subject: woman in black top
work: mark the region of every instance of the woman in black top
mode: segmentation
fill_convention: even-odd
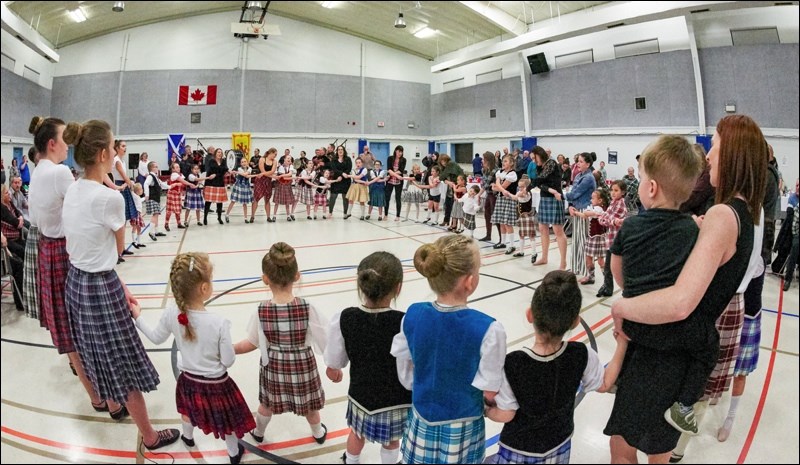
[[[485,194],[484,206],[483,206],[486,225],[486,235],[479,241],[492,241],[492,224],[491,219],[494,209],[497,197],[497,193],[490,188],[496,182],[496,174],[498,170],[497,165],[497,160],[494,153],[487,151],[483,154],[482,161],[483,165],[482,172],[483,176],[481,186],[481,191],[479,195]],[[497,223],[498,236],[502,238],[500,231],[500,225]]]
[[[542,256],[533,265],[543,265],[548,263],[549,243],[549,230],[548,225],[552,225],[560,253],[560,270],[566,270],[567,239],[564,230],[564,206],[562,201],[556,199],[548,189],[552,188],[560,194],[562,193],[561,182],[561,170],[556,161],[552,159],[542,147],[536,145],[532,150],[537,167],[537,177],[531,180],[531,188],[540,187],[540,201],[538,211],[540,232],[542,240]]]
[[[212,203],[216,203],[216,210],[219,223],[223,225],[222,214],[222,203],[228,201],[227,193],[225,187],[225,175],[228,170],[227,164],[223,160],[223,149],[217,148],[214,153],[214,158],[210,158],[207,162],[205,167],[206,177],[213,175],[217,175],[212,179],[205,181],[204,196],[205,201],[204,216],[204,224],[207,225],[207,217]]]
[[[388,217],[390,202],[393,189],[395,193],[396,211],[396,217],[395,221],[400,221],[401,203],[401,199],[403,184],[403,177],[406,172],[406,160],[404,157],[404,150],[403,146],[399,145],[394,149],[394,154],[388,158],[386,166],[388,175],[390,176],[385,186],[385,210]]]
[[[352,170],[352,161],[347,154],[346,149],[342,146],[338,146],[336,152],[336,156],[330,162],[331,175],[334,182],[331,187],[330,201],[328,206],[331,219],[333,216],[333,211],[337,197],[340,195],[345,196],[351,184],[351,180],[341,175],[346,174],[350,174]],[[343,199],[343,209],[344,215],[347,215],[348,207],[347,199]]]

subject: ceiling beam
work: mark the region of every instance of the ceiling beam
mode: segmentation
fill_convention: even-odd
[[[7,1],[0,4],[0,15],[2,29],[14,36],[25,44],[29,48],[53,63],[57,63],[60,59],[59,54],[54,51],[45,41],[40,34],[24,22],[6,6]]]
[[[515,36],[519,36],[527,32],[527,26],[525,22],[513,17],[502,10],[488,3],[480,1],[460,1],[461,4],[467,7],[482,17]]]

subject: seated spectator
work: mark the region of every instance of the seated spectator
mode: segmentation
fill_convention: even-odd
[[[29,220],[30,222],[27,197],[23,191],[22,186],[22,181],[20,177],[16,177],[11,180],[10,187],[11,185],[10,196],[12,205],[20,212],[26,223],[26,228],[29,228]]]
[[[25,222],[23,217],[16,209],[11,202],[11,195],[6,185],[0,186],[0,227],[2,232],[10,243],[14,243],[14,246],[19,245],[22,251],[22,256],[24,256],[25,239],[24,241]]]

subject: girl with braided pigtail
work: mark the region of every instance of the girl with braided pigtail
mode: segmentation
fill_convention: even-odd
[[[178,366],[181,371],[176,388],[176,405],[182,419],[182,441],[189,447],[194,447],[193,431],[195,427],[224,440],[232,464],[239,464],[245,451],[238,441],[247,432],[255,427],[255,421],[237,385],[227,374],[227,369],[236,361],[230,334],[230,322],[222,317],[206,311],[203,302],[211,297],[213,291],[212,278],[212,265],[206,253],[185,253],[177,256],[171,267],[170,282],[176,304],[165,309],[157,326],[151,329],[139,316],[140,310],[132,312],[138,328],[155,344],[164,343],[173,334],[182,357],[178,359]]]

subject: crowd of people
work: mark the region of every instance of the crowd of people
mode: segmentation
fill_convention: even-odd
[[[125,173],[126,141],[115,140],[110,125],[98,120],[68,124],[56,118],[34,117],[29,127],[35,143],[28,157],[35,165],[28,188],[20,175],[2,187],[2,246],[9,252],[16,288],[14,303],[48,330],[58,353],[66,354],[94,409],[116,420],[131,416],[150,451],[180,440],[194,448],[194,428],[224,440],[231,463],[240,463],[245,450],[238,441],[247,434],[261,444],[275,415],[289,412],[306,417],[313,440],[323,445],[328,431],[321,418],[326,398],[314,352],[323,355],[326,377],[335,384],[345,379],[342,370],[350,364],[346,422],[351,429],[342,463],[358,463],[366,441],[381,444],[381,463],[457,463],[483,463],[486,449],[485,418],[504,424],[494,463],[569,463],[575,391],[616,392],[606,429],[613,463],[636,463],[638,449],[654,463],[680,462],[706,411],[733,385],[729,414],[716,433],[720,442],[728,439],[747,375],[757,369],[764,267],[771,261],[779,183],[772,152],[754,120],[736,114],[719,121],[709,153],[680,136],[659,136],[638,156],[638,177],[632,167],[622,179],[610,180],[594,152],[578,153],[573,164],[539,146],[521,153],[476,154],[470,179],[449,155],[433,153],[409,167],[399,144],[384,166],[367,150],[353,161],[343,145],[318,148],[311,159],[272,148],[240,161],[228,196],[228,170],[221,147],[172,157],[166,182],[157,164],[142,153],[135,180]],[[297,203],[306,204],[306,220],[331,219],[340,194],[344,221],[351,217],[358,202],[360,220],[386,220],[407,221],[414,204],[418,223],[434,223],[453,232],[417,249],[413,263],[437,297],[433,302],[417,302],[404,311],[390,306],[402,289],[404,272],[399,259],[388,251],[369,254],[357,267],[357,288],[362,304],[341,310],[329,321],[293,290],[301,276],[293,247],[276,241],[261,261],[262,279],[272,296],[253,310],[244,340],[232,342],[230,322],[206,310],[203,303],[212,295],[213,263],[205,252],[182,253],[173,260],[169,280],[174,300],[155,323],[142,318],[139,303],[114,270],[124,256],[127,224],[133,226],[133,248],[141,248],[144,230],[157,242],[163,195],[167,232],[174,214],[177,228],[188,228],[190,210],[196,211],[196,225],[206,227],[214,203],[218,224],[226,224],[236,203],[242,203],[245,223],[253,223],[261,200],[269,223],[276,222],[281,204],[288,222],[294,221]],[[506,331],[498,321],[467,303],[479,286],[480,252],[473,234],[482,207],[488,242],[496,224],[499,241],[493,247],[522,258],[529,238],[533,266],[548,265],[550,229],[559,247],[558,269],[546,274],[524,312],[536,335],[526,348],[506,354]],[[582,300],[580,286],[595,284],[595,260],[604,272],[598,298],[612,295],[615,281],[624,291],[612,307],[616,351],[605,370],[594,350],[563,338],[578,323]],[[183,425],[157,431],[150,422],[143,394],[159,385],[159,375],[144,349],[139,332],[158,345],[173,335],[181,354],[175,404]],[[238,354],[260,351],[258,408],[255,416],[227,371]],[[784,276],[789,289],[798,253],[798,214],[790,218],[793,241]],[[83,174],[77,181],[63,164],[70,144]],[[569,262],[566,223],[572,234]],[[421,221],[419,204],[430,217]],[[543,247],[536,251],[536,229]]]

